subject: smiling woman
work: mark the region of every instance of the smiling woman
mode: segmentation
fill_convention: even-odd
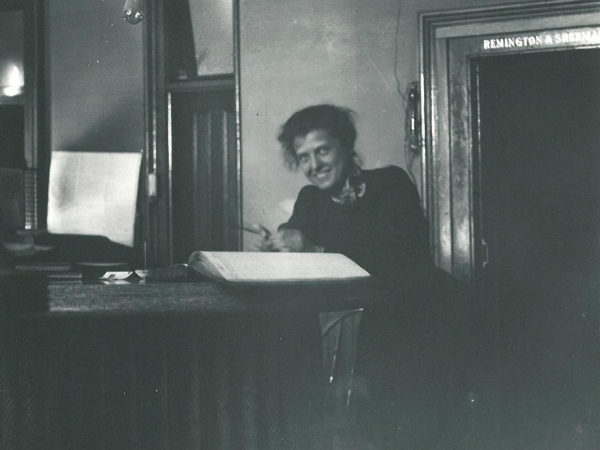
[[[300,168],[308,179],[319,188],[334,193],[340,189],[345,179],[345,175],[349,164],[347,153],[342,147],[338,139],[330,135],[328,131],[320,129],[309,132],[305,137],[296,137],[294,144]]]
[[[284,158],[290,169],[300,168],[310,184],[300,191],[291,218],[274,234],[263,239],[262,250],[281,251],[330,251],[343,253],[353,259],[373,275],[396,280],[400,278],[411,284],[417,279],[413,274],[429,267],[426,226],[420,207],[417,191],[404,171],[394,166],[372,170],[362,170],[354,147],[357,135],[354,119],[355,113],[350,109],[328,104],[309,106],[293,114],[282,127],[278,138],[281,144]]]
[[[443,317],[450,323],[449,314],[442,314],[439,305],[441,299],[437,294],[440,277],[430,262],[427,226],[421,210],[417,190],[404,170],[395,166],[366,170],[361,169],[354,147],[357,135],[352,111],[342,107],[326,104],[311,106],[293,114],[282,127],[279,137],[285,160],[290,168],[299,168],[310,183],[299,192],[291,217],[273,234],[264,236],[261,243],[263,251],[331,252],[344,254],[357,263],[382,283],[387,293],[382,301],[364,309],[357,344],[356,378],[365,381],[369,391],[368,398],[357,390],[353,400],[358,422],[351,432],[364,448],[374,444],[376,448],[426,448],[441,436],[439,426],[447,412],[443,404],[448,391],[443,379],[449,373],[439,342],[449,342],[438,321]]]

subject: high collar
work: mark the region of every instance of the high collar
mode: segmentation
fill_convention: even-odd
[[[334,195],[330,194],[331,199],[336,203],[343,205],[349,205],[354,204],[357,200],[365,195],[367,186],[362,171],[358,165],[353,164],[349,174],[339,192]]]

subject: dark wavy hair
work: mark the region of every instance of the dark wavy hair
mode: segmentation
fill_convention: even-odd
[[[329,104],[322,104],[307,107],[296,112],[282,125],[278,138],[282,149],[284,161],[288,168],[295,169],[298,167],[298,161],[294,144],[294,140],[299,137],[303,137],[313,130],[322,129],[326,130],[331,136],[339,140],[343,148],[350,152],[350,157],[357,160],[358,158],[354,148],[357,135],[354,118],[356,113],[350,109]]]

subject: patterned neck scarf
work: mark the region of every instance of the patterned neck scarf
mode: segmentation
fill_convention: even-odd
[[[356,164],[354,164],[341,190],[335,195],[331,195],[332,200],[337,203],[343,205],[350,205],[356,202],[360,198],[364,197],[366,190],[366,183],[363,176],[362,171]]]

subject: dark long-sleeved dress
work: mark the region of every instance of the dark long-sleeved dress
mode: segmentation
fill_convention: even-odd
[[[325,248],[325,251],[342,253],[351,258],[371,274],[381,278],[386,282],[394,281],[398,286],[408,283],[422,271],[428,269],[430,264],[426,223],[420,207],[418,193],[405,171],[394,165],[383,168],[363,171],[363,176],[366,183],[366,194],[350,205],[344,205],[334,202],[327,193],[312,185],[306,186],[299,193],[292,216],[281,228],[300,230],[313,244]]]
[[[439,292],[439,273],[434,271],[430,258],[427,226],[421,209],[417,191],[405,171],[394,165],[385,168],[362,171],[366,187],[365,195],[348,206],[334,202],[328,194],[315,186],[305,186],[299,193],[292,216],[280,228],[300,230],[311,243],[324,248],[328,252],[337,252],[345,254],[383,282],[388,292],[384,301],[366,310],[363,314],[358,340],[356,380],[366,380],[367,391],[361,392],[358,386],[354,398],[358,413],[358,430],[362,431],[361,438],[375,444],[375,448],[430,448],[439,440],[438,431],[443,425],[441,398],[446,395],[445,380],[448,354],[443,346],[446,339],[443,300]]]

